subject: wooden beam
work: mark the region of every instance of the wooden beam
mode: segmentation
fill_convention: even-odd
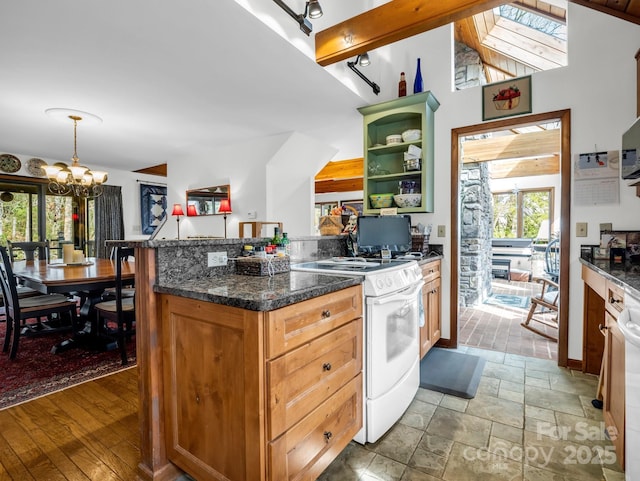
[[[548,175],[559,174],[560,170],[560,162],[559,155],[554,155],[550,157],[528,159],[510,160],[500,160],[489,163],[489,174],[492,179],[499,179],[517,177],[527,177],[541,175]]]
[[[356,179],[332,180],[320,181],[315,183],[315,194],[337,192],[346,192],[363,190],[363,177]]]
[[[568,0],[572,3],[576,4],[602,12],[627,21],[640,25],[640,18],[632,14],[609,7],[609,3],[607,1],[607,5],[602,5],[589,0]]]
[[[315,37],[316,49],[316,60],[319,65],[326,66],[427,31],[493,8],[503,4],[505,0],[393,0],[387,3],[318,32]],[[346,39],[351,39],[351,44],[347,43]]]
[[[146,174],[162,176],[166,177],[167,175],[167,165],[165,162],[164,164],[160,164],[155,166],[150,167],[136,170],[134,172]]]
[[[463,157],[462,155],[463,163],[480,162],[504,159],[534,158],[553,154],[558,154],[560,150],[560,129],[551,130],[496,137],[486,139],[465,141],[462,145]]]
[[[357,178],[362,178],[364,173],[363,166],[363,158],[356,158],[345,160],[328,162],[325,166],[315,177],[315,181],[335,180]]]

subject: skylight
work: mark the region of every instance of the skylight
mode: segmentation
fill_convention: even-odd
[[[507,4],[493,9],[495,14],[513,21],[525,26],[554,37],[566,41],[567,39],[566,24],[554,20],[546,17],[540,14],[524,10],[511,4]]]
[[[492,83],[529,75],[533,73],[567,66],[567,41],[566,0],[516,0],[515,2],[480,13],[455,23],[455,40],[476,52],[478,58],[476,62],[480,69],[474,67],[474,59],[465,50],[459,50],[462,54],[456,56],[456,89]],[[468,74],[480,73],[474,79]]]

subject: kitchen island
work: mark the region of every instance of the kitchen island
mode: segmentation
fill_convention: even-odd
[[[134,246],[136,250],[136,336],[140,399],[139,415],[141,450],[138,480],[173,480],[185,471],[198,480],[314,480],[362,427],[362,291],[359,278],[288,272],[266,277],[236,275],[233,261],[248,239],[219,241],[117,241],[109,244]],[[225,250],[231,260],[227,266],[208,268],[206,252]],[[319,246],[320,255],[325,256],[324,246]]]

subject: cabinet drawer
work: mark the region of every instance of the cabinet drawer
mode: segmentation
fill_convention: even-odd
[[[360,374],[339,390],[328,400],[277,439],[268,445],[269,480],[274,481],[314,481],[349,442],[362,426],[362,374]]]
[[[606,300],[606,281],[604,277],[588,267],[583,265],[582,268],[582,278],[584,282],[602,298]]]
[[[423,265],[421,266],[423,278],[426,283],[436,278],[440,277],[441,261],[437,260]]]
[[[605,304],[607,311],[609,311],[613,317],[617,319],[618,315],[624,308],[624,289],[611,281],[607,280],[606,283],[606,291]]]
[[[266,353],[267,359],[271,359],[318,337],[354,319],[362,316],[362,286],[355,286],[275,310],[267,313],[266,322]]]
[[[359,318],[267,363],[268,395],[268,432],[267,439],[274,439],[301,419],[358,374],[362,369],[362,319]]]

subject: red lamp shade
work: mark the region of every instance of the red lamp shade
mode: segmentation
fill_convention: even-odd
[[[184,214],[181,204],[174,204],[172,214],[170,215],[175,216],[183,216]]]
[[[192,204],[187,206],[187,215],[190,216],[197,216],[198,214],[196,208],[196,206]]]
[[[220,201],[219,212],[219,213],[226,214],[231,213],[232,211],[230,203],[230,199],[226,198],[228,199],[223,199]]]

